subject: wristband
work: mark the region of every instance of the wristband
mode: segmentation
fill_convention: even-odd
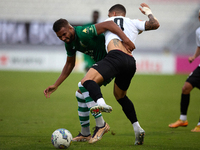
[[[145,13],[145,15],[149,16],[147,15],[152,14],[152,12],[148,7],[143,7],[142,9]]]

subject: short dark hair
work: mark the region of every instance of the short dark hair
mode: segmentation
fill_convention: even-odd
[[[53,27],[54,32],[56,32],[61,31],[59,30],[63,27],[65,27],[69,24],[67,20],[66,19],[62,19],[62,18],[54,22]]]
[[[118,11],[116,12],[121,12],[125,14],[126,14],[126,9],[123,5],[119,4],[117,4],[113,6],[109,9],[109,12]]]
[[[99,11],[95,10],[92,12],[95,13],[99,14]]]

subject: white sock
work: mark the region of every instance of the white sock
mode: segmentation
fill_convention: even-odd
[[[200,124],[200,122],[198,122],[197,126],[199,126]]]
[[[187,115],[180,115],[180,119],[183,121],[186,121],[187,119]]]
[[[90,133],[90,126],[86,127],[81,127],[81,134],[85,136],[89,135]]]
[[[133,127],[135,133],[138,132],[141,127],[138,121],[136,122],[135,122],[131,125],[133,125]]]
[[[97,104],[100,105],[106,105],[105,100],[103,98],[99,98],[97,101]]]
[[[103,127],[105,123],[105,122],[102,116],[99,117],[95,119],[96,123],[96,126],[99,127]]]

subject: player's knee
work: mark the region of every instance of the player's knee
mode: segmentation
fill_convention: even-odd
[[[117,101],[118,100],[122,98],[126,95],[126,92],[120,92],[114,91],[114,95]]]
[[[182,94],[189,94],[191,92],[186,88],[188,87],[183,87],[182,90]]]
[[[80,81],[82,82],[79,82],[78,86],[79,84],[83,85],[83,84],[86,80],[84,78]]]
[[[185,86],[182,87],[182,94],[190,94],[191,90],[193,89],[192,85],[188,83],[187,85],[187,83],[183,85]]]
[[[80,84],[85,85],[83,84],[87,81],[94,81],[95,82],[94,78],[91,78],[85,77],[81,80]]]

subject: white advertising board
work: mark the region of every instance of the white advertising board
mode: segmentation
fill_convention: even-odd
[[[175,65],[176,61],[175,60],[175,56],[173,55],[155,54],[135,54],[134,57],[136,60],[136,64],[137,68],[136,72],[139,74],[174,74],[175,72]]]
[[[0,51],[0,69],[3,70],[16,70],[35,71],[60,71],[63,67],[66,61],[66,55],[64,51],[64,53],[58,52],[54,53],[56,52],[39,51],[35,52],[36,51]]]
[[[66,56],[67,58],[65,51],[57,51],[59,52],[51,51],[27,51],[23,50],[19,51],[5,51],[1,50],[0,53],[0,70],[14,70],[35,71],[56,71],[61,72],[63,67],[64,66],[66,61]],[[134,56],[136,60],[137,70],[136,72],[139,74],[174,74],[175,72],[175,57],[174,55],[152,54],[134,54]],[[81,53],[77,53],[76,68],[75,66],[74,71],[79,72],[83,72],[84,64],[83,60],[82,55]]]

